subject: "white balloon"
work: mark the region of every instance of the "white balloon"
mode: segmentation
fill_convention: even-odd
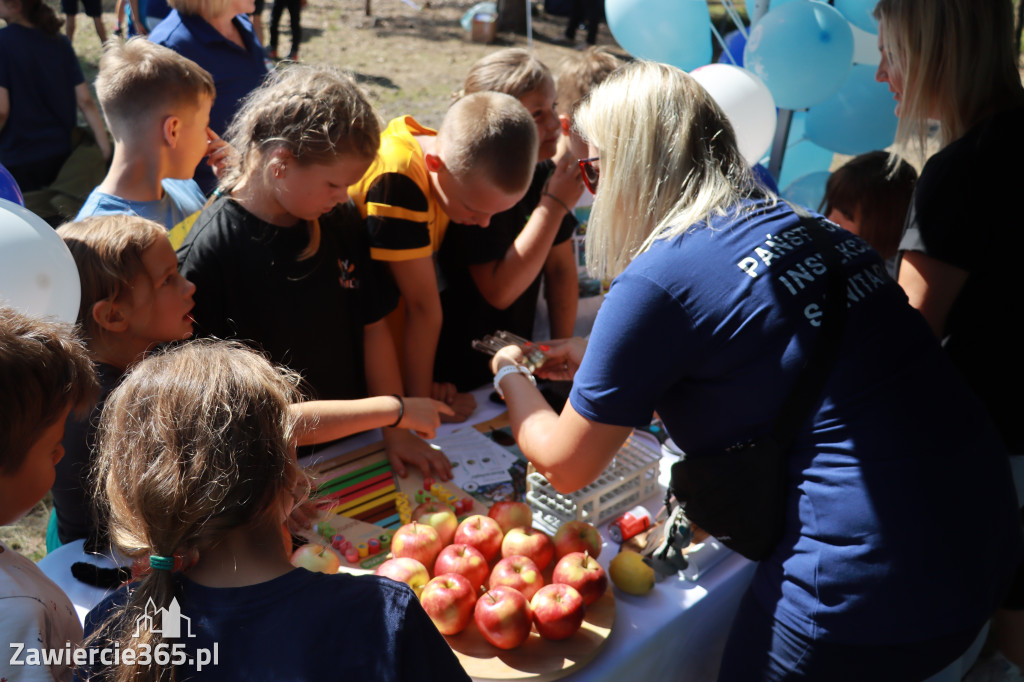
[[[694,69],[690,75],[707,90],[727,116],[735,132],[740,152],[751,166],[759,161],[769,149],[775,134],[777,122],[777,112],[773,98],[767,87],[756,75],[745,69],[730,64],[711,64]]]
[[[0,199],[0,302],[34,316],[51,316],[65,322],[75,323],[82,295],[79,274],[70,250],[49,224],[27,209],[7,200]]]

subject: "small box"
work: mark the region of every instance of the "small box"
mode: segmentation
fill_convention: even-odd
[[[493,43],[496,37],[497,16],[489,13],[477,13],[472,17],[471,34],[471,39],[473,42],[486,44]]]

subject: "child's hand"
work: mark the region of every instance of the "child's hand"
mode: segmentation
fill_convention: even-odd
[[[547,182],[546,191],[556,197],[569,207],[575,206],[583,192],[584,187],[577,159],[574,154],[567,150],[556,160],[556,166]]]
[[[387,454],[392,467],[401,478],[407,475],[407,463],[418,467],[425,477],[430,476],[441,481],[451,480],[451,464],[440,448],[432,445],[401,429],[387,428],[382,431]]]
[[[404,412],[397,428],[406,429],[414,432],[422,438],[433,438],[437,427],[443,419],[442,415],[454,416],[453,409],[444,402],[430,398],[404,397]]]
[[[476,407],[476,400],[471,394],[458,392],[454,384],[447,382],[432,382],[432,398],[445,402],[453,411],[453,415],[441,414],[441,421],[453,423],[463,422],[472,414]]]
[[[213,170],[214,175],[219,179],[222,175],[226,167],[230,156],[233,151],[232,147],[216,134],[211,128],[207,127],[208,146],[207,163]]]
[[[286,522],[288,530],[294,534],[298,534],[305,530],[310,529],[314,520],[318,519],[319,513],[315,505],[311,501],[307,501],[295,506],[292,510]]]
[[[541,378],[558,381],[572,380],[583,358],[588,343],[585,339],[578,337],[548,341],[541,344],[541,349],[546,354],[546,359],[543,365],[535,371],[535,375]]]

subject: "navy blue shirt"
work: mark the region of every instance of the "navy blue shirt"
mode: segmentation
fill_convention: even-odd
[[[11,23],[0,31],[0,86],[8,91],[10,106],[9,117],[0,132],[0,163],[9,167],[68,155],[71,150],[71,132],[77,122],[75,87],[85,81],[77,57],[65,35],[49,36],[39,30]]]
[[[299,568],[265,583],[235,588],[213,588],[199,585],[176,573],[174,595],[182,614],[178,620],[185,655],[195,661],[200,650],[217,651],[217,663],[198,670],[195,664],[180,666],[177,679],[201,680],[372,680],[376,682],[399,682],[405,680],[469,681],[451,648],[423,610],[411,589],[405,584],[378,576],[326,575]],[[100,626],[112,609],[126,601],[127,590],[123,587],[95,607],[86,618],[85,629],[87,637]]]
[[[1005,451],[984,409],[952,366],[930,329],[886,271],[880,257],[861,239],[829,224],[848,277],[848,317],[840,352],[815,413],[799,433],[788,460],[786,530],[774,553],[759,565],[751,590],[765,608],[784,624],[816,640],[870,644],[923,640],[980,626],[997,606],[1023,548]],[[787,206],[752,205],[742,219],[733,214],[696,227],[680,237],[656,242],[615,279],[598,315],[569,399],[583,417],[604,424],[641,426],[657,411],[675,442],[690,456],[714,456],[733,444],[768,434],[816,337],[826,270],[807,232]],[[969,545],[970,560],[955,558],[956,546]]]
[[[227,39],[199,15],[182,15],[175,9],[150,32],[149,40],[165,46],[194,61],[212,75],[216,90],[216,97],[211,110],[209,126],[219,135],[223,135],[237,110],[240,102],[249,92],[261,85],[270,68],[263,47],[254,33],[250,21],[242,14],[232,19],[245,44],[244,48]],[[208,193],[217,185],[208,164],[201,163],[197,169],[195,178],[204,192]]]

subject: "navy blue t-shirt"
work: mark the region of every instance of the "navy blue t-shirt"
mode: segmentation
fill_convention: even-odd
[[[250,21],[243,15],[236,16],[233,21],[245,44],[244,48],[227,39],[199,15],[183,15],[174,9],[150,33],[149,39],[158,44],[163,45],[194,61],[210,73],[214,81],[216,96],[210,112],[210,128],[222,137],[240,105],[240,101],[250,92],[261,85],[267,75],[269,68],[264,49],[253,31]],[[204,162],[197,167],[195,179],[207,194],[215,187],[216,181],[209,166]]]
[[[408,585],[378,576],[325,575],[298,568],[265,583],[235,588],[210,588],[175,574],[175,595],[181,614],[178,620],[185,655],[194,663],[178,667],[178,679],[200,680],[372,680],[376,682],[415,680],[470,680],[452,650],[425,613]],[[128,590],[124,586],[90,611],[85,620],[86,637],[96,630],[116,606],[125,602]],[[199,650],[213,652],[216,646],[217,662],[197,671]]]
[[[783,623],[816,639],[863,644],[922,640],[979,626],[994,610],[1021,555],[1021,537],[1005,452],[983,408],[959,377],[919,313],[913,310],[876,253],[861,239],[829,224],[848,277],[848,317],[839,356],[812,420],[799,433],[789,459],[786,533],[771,557],[760,564],[752,588],[759,601]],[[633,426],[646,425],[656,409],[677,445],[692,456],[714,456],[732,444],[768,434],[817,335],[826,270],[803,225],[787,206],[752,205],[742,219],[720,218],[674,239],[657,242],[615,279],[600,311],[569,400],[578,414],[600,423]],[[962,547],[969,547],[970,559],[954,558]]]
[[[74,88],[85,81],[79,63],[70,43],[64,35],[49,36],[39,30],[16,24],[10,24],[0,31],[0,86],[8,91],[10,106],[9,117],[0,132],[0,164],[10,167],[67,155],[71,152],[71,132],[76,124],[76,100]]]

